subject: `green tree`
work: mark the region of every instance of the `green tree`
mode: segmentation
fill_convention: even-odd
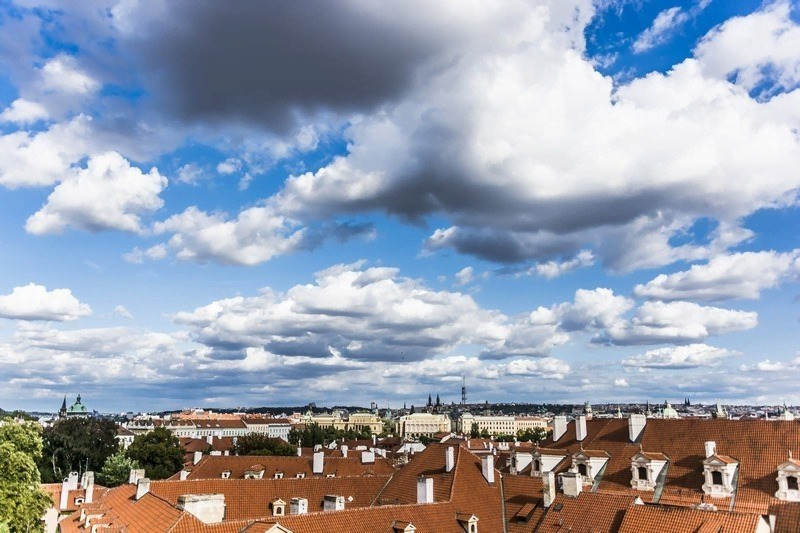
[[[473,422],[471,426],[470,432],[470,436],[471,438],[475,438],[479,437],[480,432],[479,431],[479,427],[477,423]]]
[[[42,449],[41,428],[37,424],[28,422],[19,424],[7,419],[0,426],[0,531],[21,532],[43,532],[41,519],[46,511],[52,504],[50,497],[39,489],[40,475],[35,462],[41,457]]]
[[[124,451],[121,450],[116,453],[108,457],[98,475],[98,483],[107,487],[115,487],[127,482],[132,469],[138,469],[142,466],[136,461],[126,456]]]
[[[245,436],[237,437],[233,450],[236,455],[258,455],[291,456],[296,455],[296,449],[292,446],[278,439],[272,438],[262,433],[255,433]]]
[[[38,463],[44,482],[60,482],[72,472],[98,471],[104,464],[108,456],[116,452],[118,448],[116,437],[116,425],[113,421],[93,418],[66,418],[45,429],[43,434],[44,447],[43,456]]]
[[[138,462],[145,471],[146,476],[152,479],[164,479],[176,473],[182,468],[184,460],[184,451],[178,439],[173,434],[163,427],[159,427],[153,431],[136,437],[126,452],[127,457]]]

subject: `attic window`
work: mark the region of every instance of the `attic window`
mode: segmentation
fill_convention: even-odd
[[[638,477],[639,480],[646,480],[648,479],[648,475],[647,468],[643,466],[639,466],[637,469]]]
[[[84,499],[83,497],[76,497],[74,501],[74,502],[76,506],[79,505],[83,504],[85,500]],[[795,479],[795,483],[796,485],[796,481]]]
[[[790,490],[798,490],[798,478],[794,476],[787,476],[786,480],[787,482],[787,489]]]
[[[284,476],[283,472],[277,471],[274,475],[274,479],[282,479]]]
[[[712,484],[715,485],[723,485],[722,473],[718,471],[714,471],[711,473],[712,477]]]
[[[533,470],[534,472],[538,472],[541,471],[541,467],[540,462],[537,458],[533,463]]]
[[[231,471],[226,470],[221,473],[221,478],[223,479],[227,479],[230,477],[231,473]]]
[[[587,467],[586,465],[581,463],[581,464],[578,465],[578,472],[581,476],[586,477],[587,475]]]
[[[305,473],[303,472],[299,472],[296,474],[296,478],[301,479],[305,478]]]
[[[335,476],[335,474],[333,473],[328,473],[327,475],[326,473],[326,478],[334,478]]]

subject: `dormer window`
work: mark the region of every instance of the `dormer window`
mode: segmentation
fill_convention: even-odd
[[[274,475],[274,479],[281,479],[284,477],[284,473],[280,471],[276,471]]]
[[[643,466],[638,466],[640,467],[637,467],[638,480],[647,480],[648,478],[648,472],[647,468]]]
[[[586,464],[578,464],[578,473],[582,475],[580,476],[587,477],[587,468]]]
[[[609,455],[605,451],[591,450],[581,450],[572,456],[572,464],[570,471],[575,474],[579,474],[583,484],[594,484],[595,478],[605,465],[609,459]]]
[[[539,473],[541,472],[541,462],[537,459],[533,461],[532,471]]]
[[[718,498],[727,498],[733,495],[735,488],[733,484],[735,473],[738,468],[738,461],[728,456],[713,454],[706,458],[703,463],[705,482],[701,488],[707,496]],[[710,451],[716,452],[713,446]]]
[[[301,479],[305,478],[305,473],[303,472],[299,472],[296,474],[296,478]]]
[[[274,516],[285,516],[285,507],[286,503],[280,499],[276,499],[271,502],[272,514]]]
[[[74,501],[75,505],[78,506],[84,503],[85,499],[82,497],[76,497]]]
[[[228,479],[230,476],[232,471],[226,470],[221,473],[221,478],[224,479]]]
[[[634,489],[645,491],[654,491],[658,482],[660,474],[663,470],[668,461],[667,457],[660,453],[652,453],[640,451],[631,460],[631,470],[632,474],[631,485]]]
[[[775,494],[775,497],[784,501],[789,501],[800,502],[800,461],[793,459],[790,454],[789,459],[778,467],[778,474],[777,478],[778,486],[778,490]]]

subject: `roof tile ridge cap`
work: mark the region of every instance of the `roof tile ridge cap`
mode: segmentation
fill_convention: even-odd
[[[449,497],[447,501],[452,503],[453,495],[456,485],[456,479],[459,466],[461,463],[461,457],[462,447],[457,445],[457,451],[454,458],[453,477],[451,485]],[[466,451],[475,457],[478,457],[468,450]]]
[[[184,518],[184,517],[188,515],[191,516],[190,514],[185,511],[181,511],[179,515],[171,525],[166,529],[166,533],[169,533],[173,531],[177,526]],[[193,515],[192,518],[194,518]]]

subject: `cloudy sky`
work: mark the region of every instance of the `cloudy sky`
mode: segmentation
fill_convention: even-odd
[[[0,18],[0,408],[55,409],[66,395],[82,394],[90,408],[107,411],[213,406],[362,403],[421,404],[429,393],[457,402],[464,374],[470,401],[698,401],[800,403],[800,73],[800,4],[790,1],[509,0],[280,2],[145,1],[63,2],[27,0],[2,4]]]

